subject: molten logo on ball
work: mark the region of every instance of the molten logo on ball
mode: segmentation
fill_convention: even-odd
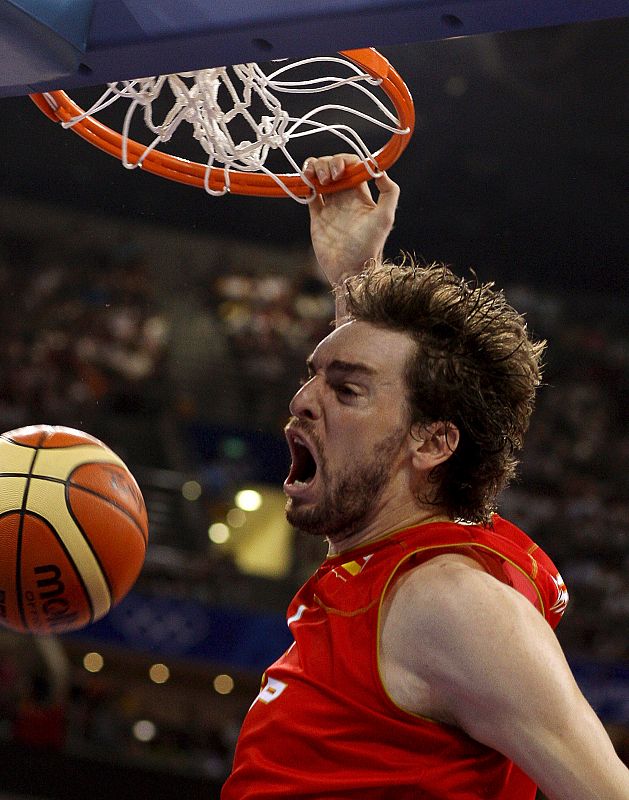
[[[49,625],[54,628],[74,623],[78,615],[76,611],[70,613],[71,605],[67,597],[64,597],[65,586],[61,579],[61,570],[54,564],[35,567],[34,574],[43,576],[36,580],[36,584],[39,589],[39,597],[41,608]]]

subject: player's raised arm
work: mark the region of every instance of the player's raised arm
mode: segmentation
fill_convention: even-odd
[[[340,288],[344,279],[359,272],[370,259],[381,259],[385,243],[393,226],[399,193],[399,186],[384,173],[374,181],[379,194],[375,202],[366,182],[346,191],[316,197],[309,205],[311,237],[316,257],[325,276],[337,291],[337,323],[344,315],[343,295]],[[307,159],[303,172],[312,177],[316,176],[324,186],[342,178],[347,166],[359,160],[355,155],[341,154],[333,156]]]
[[[472,737],[509,757],[538,784],[550,800],[627,800],[629,796],[629,772],[619,759],[604,728],[578,688],[552,629],[528,600],[484,572],[459,564],[433,561],[416,569],[401,582],[392,601],[389,623],[403,626],[398,655],[407,664],[403,665],[430,686],[433,705],[429,715],[460,727]],[[410,606],[418,612],[408,615]],[[419,640],[421,647],[411,645]]]

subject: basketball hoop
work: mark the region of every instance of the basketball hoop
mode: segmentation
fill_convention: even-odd
[[[305,59],[292,63],[273,64],[268,74],[257,64],[237,65],[112,83],[96,102],[84,111],[63,90],[31,95],[32,100],[46,116],[118,159],[130,170],[139,167],[165,178],[204,189],[211,195],[230,193],[274,197],[288,196],[305,204],[318,194],[347,189],[386,170],[397,160],[409,142],[414,126],[414,105],[406,84],[385,57],[372,48],[343,51],[336,56]],[[345,178],[327,187],[306,177],[287,147],[291,142],[322,133],[331,134],[339,144],[334,152],[355,152],[362,161],[348,168]],[[284,109],[277,95],[309,95],[331,92],[348,86],[371,104],[369,113],[346,104],[324,103],[296,116]],[[205,164],[165,152],[157,147],[168,142],[184,121],[192,127],[193,136],[205,153]],[[120,133],[93,118],[121,98],[130,101]],[[372,153],[352,124],[367,122],[390,135],[384,146]],[[335,75],[291,81],[291,72],[312,65],[333,64]],[[130,136],[130,128],[139,111],[152,139],[145,145]],[[265,164],[270,153],[281,154],[293,172],[276,171]],[[155,122],[157,98],[162,104],[169,90],[174,98],[160,123]],[[236,120],[246,126],[248,138],[235,139],[229,126]],[[255,102],[263,111],[256,120],[252,108]],[[323,122],[330,112],[343,121]],[[308,155],[324,155],[312,146]],[[383,94],[381,100],[375,93],[376,88]]]

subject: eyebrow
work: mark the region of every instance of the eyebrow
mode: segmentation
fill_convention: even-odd
[[[355,374],[358,373],[368,376],[374,376],[377,371],[373,368],[361,362],[351,362],[335,359],[328,364],[326,369],[327,373]],[[311,355],[306,361],[308,367],[312,372],[316,371],[314,363],[314,359]]]

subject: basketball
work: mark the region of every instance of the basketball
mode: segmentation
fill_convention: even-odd
[[[43,634],[60,633],[79,629],[102,617],[129,592],[143,565],[148,538],[148,521],[143,497],[135,480],[122,460],[98,439],[72,428],[35,425],[0,434],[0,624],[18,631]]]

